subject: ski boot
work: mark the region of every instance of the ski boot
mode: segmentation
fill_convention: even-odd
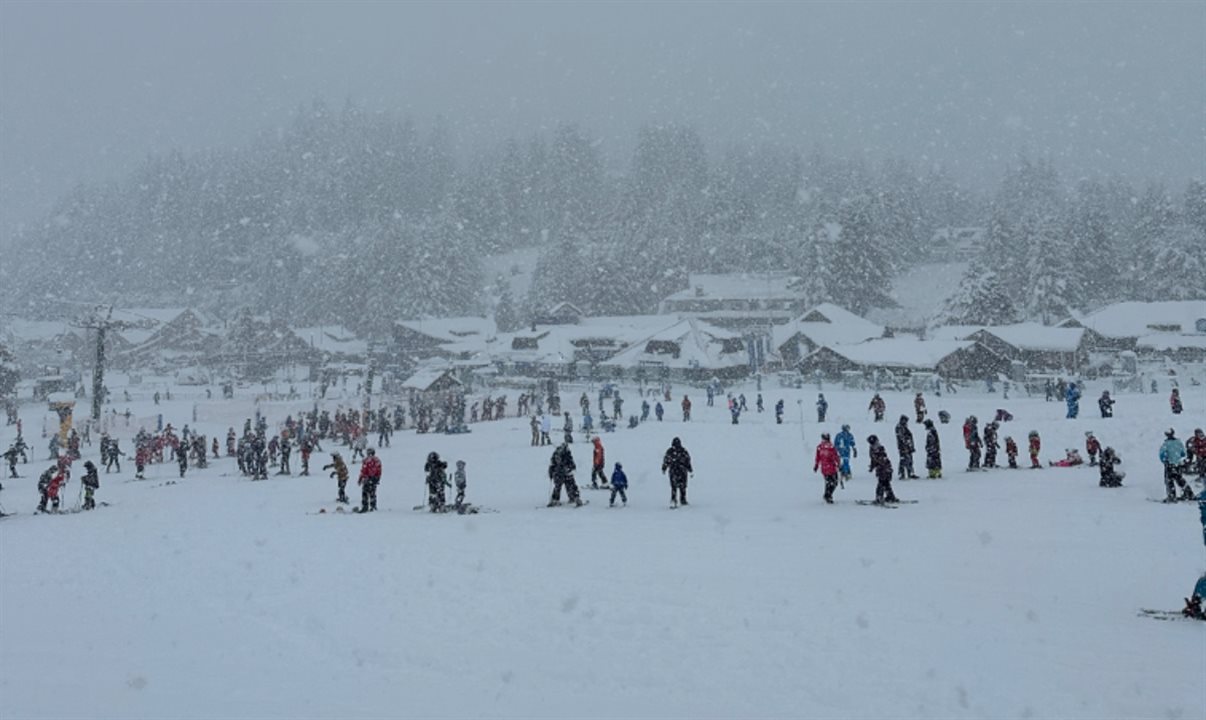
[[[1181,611],[1184,616],[1201,620],[1206,620],[1206,612],[1202,607],[1202,598],[1196,594],[1191,597],[1185,599],[1186,607]]]
[[[1187,484],[1182,490],[1182,495],[1180,499],[1184,501],[1193,501],[1197,499],[1191,487]]]

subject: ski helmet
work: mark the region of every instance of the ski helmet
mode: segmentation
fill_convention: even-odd
[[[367,449],[367,454],[371,456],[375,456],[375,449],[371,447]]]
[[[829,433],[823,433],[821,437],[823,441],[829,441],[831,440],[830,435]]]
[[[868,445],[874,445],[878,444],[878,439],[876,435],[870,435],[867,439]]]
[[[1174,438],[1175,436],[1175,430],[1171,428],[1165,432],[1166,437],[1169,438]]]

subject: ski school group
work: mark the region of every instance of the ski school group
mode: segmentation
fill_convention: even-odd
[[[388,447],[399,411],[390,423],[387,411],[337,411],[334,418],[316,411],[286,419],[278,436],[269,437],[265,417],[246,420],[242,438],[229,429],[226,446],[227,456],[236,458],[240,473],[253,480],[266,479],[268,466],[279,468],[277,475],[291,475],[289,460],[292,446],[298,448],[302,466],[300,475],[309,475],[309,457],[326,439],[349,447],[353,464],[362,459],[358,480],[362,498],[353,513],[374,513],[383,470],[375,448],[367,446],[367,428],[377,428],[379,447]],[[1199,502],[1204,540],[1206,544],[1206,489],[1196,497],[1185,475],[1195,473],[1199,482],[1206,480],[1206,432],[1196,427],[1187,443],[1181,442],[1170,427],[1157,453],[1163,467],[1167,502]],[[53,440],[49,449],[54,463],[40,475],[38,513],[72,513],[96,509],[100,479],[95,463],[85,461],[79,501],[74,508],[61,509],[59,499],[71,475],[72,463],[81,458],[80,438],[73,429],[63,452]],[[885,444],[875,433],[867,437],[869,469],[877,481],[874,499],[858,500],[857,504],[893,508],[902,503],[891,484],[895,476],[902,480],[918,479],[913,462],[916,447],[908,416],[902,414],[894,429],[898,459],[895,469]],[[166,453],[178,463],[181,479],[190,465],[206,467],[207,439],[185,428],[178,436],[170,424],[156,434],[141,429],[135,439],[135,480],[142,480],[147,463],[164,461]],[[413,509],[437,513],[473,514],[496,511],[467,503],[467,462],[458,460],[450,481],[447,462],[431,451],[424,466],[428,502]],[[852,477],[851,459],[859,456],[858,444],[847,423],[835,437],[822,432],[812,468],[824,478],[823,502],[833,505],[835,491]],[[547,470],[551,489],[546,507],[561,507],[563,490],[570,508],[587,504],[574,477],[577,466],[572,453],[574,422],[566,412],[563,441],[554,447]],[[1007,410],[997,409],[993,420],[980,429],[976,416],[966,418],[961,428],[970,472],[998,468],[1001,425],[1014,419]],[[594,435],[588,396],[583,393],[581,430],[592,441],[590,488],[611,491],[609,507],[628,505],[628,482],[621,463],[615,463],[608,475],[602,436]],[[677,436],[664,453],[661,472],[669,477],[672,509],[688,505],[687,484],[694,471],[690,454]],[[914,418],[925,430],[925,466],[929,479],[942,478],[943,462],[938,431],[927,410],[923,393],[918,392],[913,400]],[[1084,438],[1088,465],[1099,467],[1100,487],[1120,487],[1126,474],[1116,469],[1122,460],[1112,447],[1103,447],[1092,431]],[[347,506],[350,471],[339,449],[331,451],[331,462],[323,467],[337,483],[337,502]],[[531,418],[533,446],[550,445],[551,418],[539,404]],[[99,453],[106,472],[119,471],[122,452],[116,440],[102,434]],[[1204,619],[1205,574],[1198,581],[1182,615]],[[17,439],[3,455],[14,479],[18,459],[29,462],[19,423]],[[1042,469],[1040,434],[1032,429],[1026,438],[1031,469]],[[1007,468],[1018,469],[1019,446],[1012,436],[1003,438]],[[1069,419],[1078,417],[1080,393],[1074,382],[1065,391]],[[747,407],[744,395],[728,396],[728,410],[735,425]],[[886,402],[875,392],[867,408],[876,423],[885,421]],[[1076,449],[1068,449],[1063,459],[1046,464],[1051,467],[1070,467],[1087,463]],[[629,427],[637,427],[649,419],[650,404],[643,399],[641,415],[629,417]],[[1098,402],[1103,418],[1112,417],[1114,401],[1106,391]],[[816,402],[817,421],[824,424],[829,405],[822,392]],[[603,431],[614,432],[615,421],[607,416],[599,397]],[[691,400],[685,394],[682,401],[683,422],[691,420]],[[1175,389],[1169,401],[1175,416],[1184,409]],[[784,403],[780,399],[774,407],[776,423],[783,424]],[[614,418],[622,417],[622,401],[616,392],[613,401]],[[218,441],[212,440],[213,459],[221,458]],[[949,424],[950,413],[939,411],[939,423]],[[549,397],[549,409],[559,410],[559,398]],[[662,421],[664,410],[659,399],[656,409],[657,420]],[[449,503],[445,489],[455,487],[456,497]],[[764,410],[761,392],[755,401],[758,413]],[[708,387],[708,405],[713,406],[715,393]],[[85,431],[84,442],[91,445],[90,435]]]

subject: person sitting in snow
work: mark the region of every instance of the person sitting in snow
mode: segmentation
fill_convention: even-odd
[[[1075,448],[1066,449],[1066,457],[1059,461],[1049,462],[1049,465],[1056,467],[1070,467],[1084,464],[1084,461]]]

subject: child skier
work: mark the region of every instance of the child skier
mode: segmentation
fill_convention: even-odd
[[[95,508],[94,492],[99,488],[99,478],[97,470],[94,464],[90,461],[84,462],[85,473],[81,480],[85,493],[82,510],[90,510]]]
[[[377,510],[377,488],[380,482],[382,471],[381,461],[377,458],[373,448],[368,447],[358,481],[362,488],[362,502],[359,512],[365,513]]]
[[[942,466],[940,446],[940,440],[935,425],[931,419],[927,419],[923,422],[926,429],[926,466],[929,478],[933,479],[942,478]]]
[[[879,442],[877,436],[872,435],[867,438],[870,457],[870,469],[876,476],[877,482],[875,503],[879,504],[894,503],[899,502],[892,490],[891,483],[893,476],[893,468],[885,448]]]
[[[626,475],[623,471],[620,463],[615,463],[611,479],[611,486],[612,490],[609,505],[613,508],[617,494],[620,496],[623,506],[626,506],[627,499],[626,494],[626,490],[628,483]]]
[[[816,405],[818,423],[824,423],[826,417],[828,405],[823,393],[819,393]]]
[[[875,393],[870,402],[868,409],[874,412],[874,422],[881,422],[884,418],[886,405],[879,393]]]
[[[916,417],[916,421],[919,423],[923,423],[926,415],[926,406],[922,392],[917,392],[914,401],[914,405]]]
[[[592,488],[597,489],[600,487],[600,483],[605,488],[608,484],[608,480],[604,470],[605,466],[605,451],[600,437],[596,436],[593,440],[592,467],[592,473],[590,479]]]
[[[969,458],[968,471],[980,469],[981,447],[981,440],[977,426],[977,420],[975,416],[969,416],[965,422],[963,429],[963,433],[965,441],[965,447],[969,452]]]
[[[467,477],[465,469],[467,463],[463,460],[458,460],[456,464],[456,469],[454,475],[454,481],[457,493],[454,503],[458,511],[463,508],[467,485]]]
[[[1177,502],[1174,486],[1182,488],[1182,500],[1194,500],[1193,492],[1183,477],[1183,466],[1186,460],[1185,446],[1175,437],[1175,432],[1172,428],[1165,432],[1166,438],[1159,451],[1159,458],[1164,466],[1164,477],[1166,489],[1166,502]]]
[[[995,420],[986,424],[983,437],[985,449],[985,453],[984,468],[997,468],[996,458],[999,447],[997,431],[999,426]]]
[[[337,479],[338,485],[338,493],[337,502],[347,504],[349,499],[345,491],[348,480],[348,470],[339,452],[335,450],[332,454],[332,463],[323,466],[323,471],[332,470],[330,477]]]
[[[828,504],[833,504],[833,493],[839,483],[839,466],[841,462],[839,455],[831,441],[828,433],[823,433],[821,441],[817,448],[814,461],[814,472],[820,472],[824,479],[824,490],[823,499]]]
[[[1092,431],[1087,431],[1085,434],[1086,438],[1085,443],[1085,448],[1089,458],[1089,466],[1095,466],[1099,463],[1097,457],[1101,450],[1100,442],[1095,437]]]
[[[1028,447],[1031,464],[1031,469],[1041,469],[1042,466],[1039,460],[1039,455],[1041,448],[1041,440],[1039,434],[1036,430],[1031,430],[1028,435]]]
[[[852,456],[857,458],[857,450],[854,437],[850,431],[850,425],[844,424],[841,431],[835,439],[834,446],[841,459],[839,474],[843,480],[850,479],[852,475],[850,464],[850,460]]]
[[[1013,438],[1010,436],[1005,439],[1005,448],[1008,460],[1008,466],[1012,469],[1017,469],[1018,467],[1017,463],[1018,447]]]

